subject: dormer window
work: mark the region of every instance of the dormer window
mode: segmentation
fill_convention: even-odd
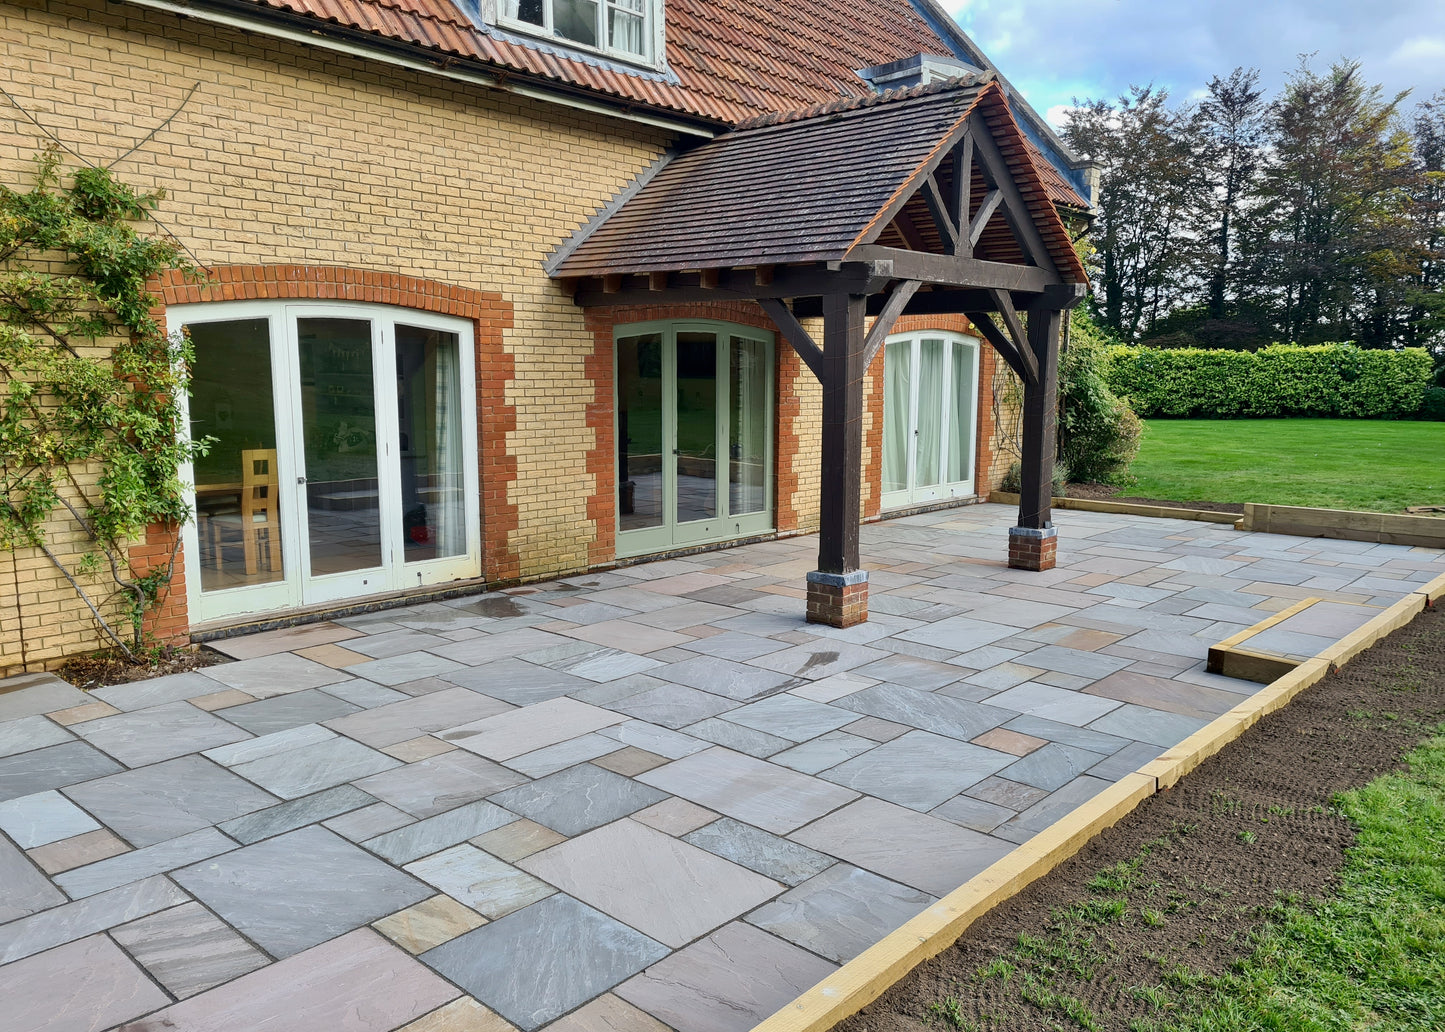
[[[502,0],[500,23],[529,34],[549,36],[573,45],[598,51],[621,58],[650,64],[654,62],[657,48],[655,38],[663,0]]]

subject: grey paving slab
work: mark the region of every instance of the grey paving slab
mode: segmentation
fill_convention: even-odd
[[[788,648],[786,643],[771,638],[735,631],[726,632],[688,642],[684,647],[690,651],[722,659],[743,662],[782,651]]]
[[[839,707],[933,733],[968,741],[1012,718],[1016,711],[989,703],[985,704],[892,684],[884,684],[849,695],[835,704]]]
[[[711,693],[679,684],[665,683],[657,687],[634,694],[607,706],[611,709],[667,728],[678,729],[701,720],[724,713],[737,707],[738,703]]]
[[[503,761],[624,722],[626,717],[608,710],[564,697],[543,702],[451,728],[439,733],[439,737],[462,748],[498,761]]]
[[[604,736],[613,738],[620,744],[673,759],[677,759],[709,748],[708,742],[642,721],[632,720],[619,725],[602,729],[599,733]]]
[[[0,831],[4,831],[21,849],[30,849],[101,828],[97,822],[56,791],[52,790],[0,802]]]
[[[1020,661],[1030,666],[1096,678],[1104,677],[1128,666],[1130,661],[1093,652],[1054,646],[1045,646],[1027,653],[1027,658]]]
[[[376,798],[347,784],[310,795],[287,801],[222,823],[218,826],[221,831],[242,844],[250,844],[265,838],[329,819],[375,804]]]
[[[399,766],[399,761],[349,739],[334,735],[328,739],[237,764],[230,769],[282,798],[296,798]]]
[[[58,906],[0,926],[0,965],[4,965],[187,901],[189,897],[167,879],[156,876],[84,899]]]
[[[1045,790],[1011,781],[996,776],[989,778],[965,791],[964,795],[969,798],[985,801],[1018,812],[1024,810],[1046,798],[1049,793]]]
[[[1129,739],[1030,714],[1025,714],[1006,723],[1003,727],[1008,730],[1102,754],[1111,755],[1131,743]]]
[[[665,956],[667,947],[568,896],[555,895],[454,939],[422,955],[422,961],[465,989],[471,995],[523,1030],[533,1030],[573,1009]]]
[[[302,725],[288,730],[276,732],[234,744],[204,751],[203,756],[217,763],[229,767],[277,755],[307,746],[333,740],[337,736],[332,732],[318,725]]]
[[[477,801],[363,841],[365,847],[393,863],[404,864],[513,822],[519,817],[487,801]]]
[[[655,675],[677,684],[682,684],[741,702],[751,701],[776,693],[791,683],[792,677],[783,673],[712,657],[699,657],[692,660],[670,664],[655,671]]]
[[[1088,728],[1123,738],[1152,743],[1163,748],[1176,744],[1209,722],[1210,718],[1188,716],[1130,704],[1126,704],[1089,724]]]
[[[1161,748],[1150,743],[1133,742],[1085,771],[1091,776],[1111,781],[1116,781],[1135,771],[1158,757]]]
[[[414,694],[426,694],[426,691],[415,691],[418,686],[428,685],[435,679],[424,677],[415,680],[398,683],[395,688],[385,687],[367,680],[355,678],[325,686],[322,690],[327,694],[360,708],[367,709],[404,701]]]
[[[796,885],[818,874],[835,863],[834,858],[738,821],[723,817],[682,837],[685,841],[788,886]]]
[[[878,742],[840,730],[828,733],[769,757],[774,762],[806,774],[816,774],[874,748]]]
[[[583,1007],[563,1017],[549,1026],[548,1032],[669,1032],[668,1026],[613,994],[603,994]]]
[[[140,681],[95,689],[88,695],[123,711],[133,711],[195,698],[225,690],[224,686],[218,686],[214,680],[197,671],[189,671]]]
[[[989,698],[989,704],[1025,715],[1076,726],[1083,726],[1120,706],[1120,700],[1085,694],[1078,691],[1036,683],[1027,683],[1003,691]]]
[[[279,799],[202,757],[186,756],[66,788],[63,793],[135,846],[148,846],[274,805]]]
[[[608,755],[618,750],[618,742],[599,733],[592,733],[507,760],[505,765],[529,777],[540,778],[558,772],[574,765]]]
[[[85,742],[74,741],[0,758],[0,801],[7,800],[102,777],[124,769],[120,764]]]
[[[349,650],[376,659],[384,659],[450,644],[448,639],[410,628],[406,628],[350,639],[345,646]],[[459,619],[466,619],[462,614],[453,614]]]
[[[968,652],[1016,634],[1017,628],[968,616],[957,616],[944,619],[903,633],[897,636],[901,640],[928,645],[956,653]]]
[[[20,753],[28,752],[74,740],[74,736],[64,728],[42,715],[34,715],[0,723],[0,759]]]
[[[209,647],[237,659],[247,659],[271,655],[324,644],[329,644],[359,637],[363,632],[329,621],[213,641]],[[377,619],[381,614],[366,614],[364,618]]]
[[[867,870],[940,897],[952,891],[1011,850],[1010,843],[960,827],[956,824],[876,799],[865,798],[826,816],[789,836],[792,840],[838,857]]]
[[[54,880],[71,898],[80,899],[174,870],[180,867],[230,851],[238,847],[236,842],[214,828],[207,827],[173,839],[146,846],[58,874]]]
[[[19,849],[0,837],[0,886],[4,886],[0,898],[0,924],[30,915],[65,902],[66,899]]]
[[[663,667],[663,663],[658,660],[615,649],[598,649],[556,666],[577,677],[600,683]]]
[[[463,664],[429,652],[413,651],[348,667],[346,673],[385,685],[393,685],[433,676],[445,676],[453,672],[465,669]]]
[[[511,709],[510,705],[463,687],[452,687],[326,721],[328,728],[371,747],[380,749],[436,731],[503,713]]]
[[[1109,786],[1110,782],[1086,775],[1075,779],[1024,810],[1016,817],[995,829],[993,834],[1014,842],[1023,842],[1053,824]]]
[[[852,673],[882,681],[931,691],[958,680],[962,673],[957,666],[906,655],[891,654],[885,658],[855,669]]]
[[[0,681],[0,723],[69,708],[92,701],[86,693],[50,673],[33,673],[20,675]]]
[[[524,706],[569,694],[595,684],[588,679],[516,658],[503,658],[480,666],[452,672],[444,678],[449,681],[513,705]]]
[[[1009,808],[960,794],[930,811],[931,815],[982,833],[989,833],[1001,824],[1015,816],[1017,811]]]
[[[743,706],[725,714],[723,719],[794,742],[803,742],[835,730],[856,720],[856,712],[804,699],[785,692],[761,701]]]
[[[470,844],[460,844],[405,866],[405,870],[490,919],[499,918],[552,895],[557,889]]]
[[[280,653],[207,668],[200,672],[225,687],[238,689],[257,698],[264,698],[341,682],[353,676],[348,672],[335,669],[290,653]]]
[[[767,758],[790,747],[792,743],[788,740],[718,718],[710,718],[684,728],[684,732],[692,737],[762,759]]]
[[[1088,694],[1195,717],[1214,717],[1226,712],[1240,701],[1237,693],[1137,672],[1131,669],[1100,679],[1083,691]]]
[[[1064,786],[1106,758],[1097,753],[1055,743],[1049,743],[997,772],[999,777],[1052,792]]]
[[[415,822],[415,818],[385,803],[375,803],[334,818],[323,821],[323,825],[354,842],[362,842]]]
[[[832,963],[745,923],[734,922],[708,937],[664,959],[616,988],[615,994],[680,1032],[745,1032],[806,991],[836,968]]]
[[[526,781],[524,776],[490,760],[459,749],[354,781],[355,787],[418,818],[432,817]]]
[[[841,862],[749,914],[747,922],[833,961],[843,964],[925,909],[936,898],[931,895]]]
[[[115,940],[158,981],[177,998],[183,999],[238,977],[269,963],[269,959],[197,903],[190,902],[116,928],[111,933]]]
[[[618,920],[671,947],[679,948],[778,894],[784,888],[776,882],[686,842],[631,820],[620,820],[520,860],[518,866]]]
[[[0,999],[6,1000],[3,1027],[21,1032],[87,1032],[110,1028],[169,1003],[169,999],[108,937],[96,935],[0,969]]]
[[[1005,753],[923,731],[914,730],[823,772],[820,777],[859,792],[921,811],[930,810],[961,791],[1008,766],[1015,758]]]
[[[763,656],[752,661],[752,665],[797,677],[815,680],[866,665],[886,657],[888,653],[882,650],[840,641],[822,640]]]
[[[284,834],[176,872],[173,879],[231,925],[276,958],[287,957],[415,903],[434,894],[424,883],[387,865],[328,830],[314,826]]]
[[[191,753],[248,739],[251,733],[183,701],[89,721],[76,726],[76,732],[88,742],[132,768],[143,766]]]
[[[592,764],[583,763],[544,778],[492,795],[490,800],[505,808],[570,837],[625,816],[665,799],[666,793]]]
[[[459,996],[458,991],[410,956],[368,928],[357,930],[165,1008],[125,1028],[124,1032],[228,1032],[265,1029],[269,1032],[313,1032],[323,1030],[393,1029],[404,1025]]]
[[[360,707],[344,701],[319,689],[309,689],[299,692],[214,711],[217,715],[255,735],[264,735],[306,724],[319,723],[360,711]],[[210,745],[189,751],[199,751]]]
[[[744,822],[777,833],[785,833],[856,798],[854,792],[785,768],[716,746],[639,775],[638,780]]]

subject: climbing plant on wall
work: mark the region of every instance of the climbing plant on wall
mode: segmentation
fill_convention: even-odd
[[[178,538],[167,563],[132,565],[128,545],[155,523],[179,525],[189,516],[177,470],[209,443],[186,441],[175,400],[187,389],[190,349],[182,334],[167,335],[152,313],[154,301],[145,287],[149,278],[169,269],[193,271],[175,240],[143,232],[146,216],[162,201],[162,193],[137,191],[100,166],[64,171],[56,149],[38,155],[32,182],[19,190],[0,182],[0,373],[8,384],[0,396],[0,547],[38,549],[86,603],[105,636],[130,658],[144,643],[145,616],[161,597],[173,574]]]

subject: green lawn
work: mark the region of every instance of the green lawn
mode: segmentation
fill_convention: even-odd
[[[1122,490],[1123,495],[1183,501],[1248,502],[1390,512],[1398,512],[1411,505],[1445,505],[1445,422],[1419,422],[1329,419],[1193,420],[1148,420],[1141,448],[1130,470],[1137,483]]]

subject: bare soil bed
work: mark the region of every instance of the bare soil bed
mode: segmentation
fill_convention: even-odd
[[[84,691],[117,684],[134,682],[176,673],[205,668],[230,661],[228,657],[207,648],[168,648],[134,663],[118,653],[101,653],[71,658],[56,671],[57,676]]]
[[[1066,497],[1099,501],[1112,501],[1137,504],[1188,508],[1199,510],[1243,514],[1245,504],[1196,500],[1182,501],[1120,495],[1121,488],[1113,485],[1093,482],[1068,483]]]
[[[1331,805],[1335,796],[1399,768],[1403,756],[1445,722],[1445,606],[1419,617],[1264,720],[1169,791],[1156,795],[1058,869],[976,923],[959,942],[920,967],[857,1015],[838,1026],[838,1032],[888,1032],[948,1028],[977,1030],[1070,1029],[1128,1030],[1131,1022],[1158,1017],[1154,988],[1219,974],[1252,950],[1252,938],[1282,899],[1306,902],[1330,893],[1355,831]]]

